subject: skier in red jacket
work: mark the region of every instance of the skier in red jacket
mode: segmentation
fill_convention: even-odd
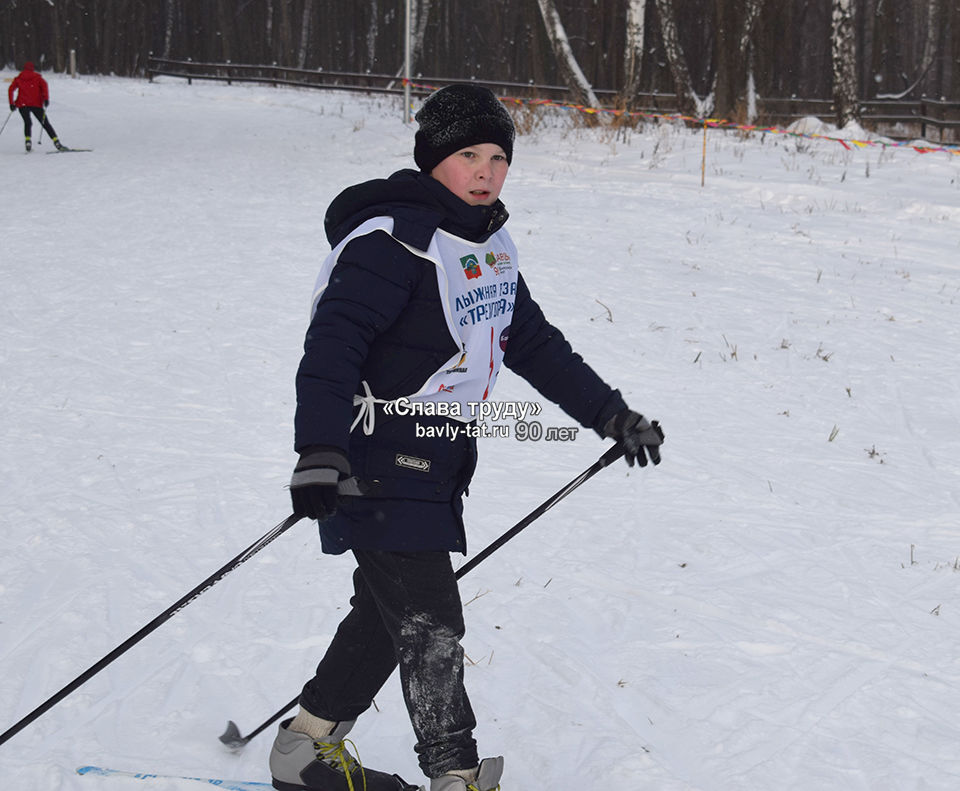
[[[8,99],[11,112],[18,108],[24,121],[25,148],[28,153],[32,146],[31,140],[32,126],[31,112],[38,119],[58,150],[63,150],[64,146],[60,142],[46,114],[45,108],[49,105],[49,93],[48,84],[35,69],[33,62],[26,62],[23,70],[11,83],[8,89]],[[14,100],[14,91],[18,94]]]

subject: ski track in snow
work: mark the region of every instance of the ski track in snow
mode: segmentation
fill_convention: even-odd
[[[660,468],[604,470],[465,578],[467,675],[483,754],[505,754],[504,790],[542,787],[666,791],[927,791],[960,787],[960,613],[956,593],[960,577],[960,157],[710,131],[705,188],[700,187],[701,134],[666,125],[618,133],[580,128],[559,110],[519,140],[504,196],[526,279],[547,315],[632,406],[662,421],[667,437]],[[24,155],[15,118],[0,139],[0,196],[8,218],[0,262],[4,285],[0,314],[0,514],[0,730],[12,725],[282,519],[288,511],[295,373],[316,269],[327,250],[321,222],[328,202],[345,186],[412,165],[412,129],[401,124],[399,100],[282,89],[51,76],[51,117],[66,144],[96,149],[83,158]],[[77,777],[79,765],[265,781],[272,728],[234,755],[216,740],[229,718],[246,733],[295,695],[345,613],[351,568],[348,558],[322,557],[314,527],[304,521],[246,563],[0,749],[3,787],[42,791],[146,789],[141,779]],[[598,458],[606,445],[583,429],[574,442],[486,440],[466,511],[470,549],[476,553]],[[395,677],[353,731],[363,761],[421,783],[412,735]],[[538,400],[526,384],[504,371],[495,400]],[[542,426],[573,426],[555,406],[544,403]],[[190,780],[162,779],[148,785],[158,791],[190,791]]]

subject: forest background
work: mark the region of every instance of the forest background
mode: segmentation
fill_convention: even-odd
[[[880,99],[934,99],[960,103],[960,0],[411,0],[414,75],[446,80],[479,80],[568,86],[574,101],[633,109],[641,93],[675,93],[679,110],[691,115],[749,119],[754,96],[832,100],[839,124],[858,118],[858,102]],[[67,70],[72,49],[80,72],[129,76],[145,75],[150,56],[185,60],[277,65],[317,70],[400,75],[404,61],[405,0],[0,0],[0,63],[19,68],[28,59],[42,69]]]

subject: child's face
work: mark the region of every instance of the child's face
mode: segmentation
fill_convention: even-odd
[[[504,151],[499,145],[491,143],[482,143],[466,147],[445,158],[433,170],[430,175],[458,197],[472,205],[491,205],[499,198],[509,167]]]

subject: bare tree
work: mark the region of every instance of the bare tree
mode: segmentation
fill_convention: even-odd
[[[366,33],[366,44],[367,50],[366,55],[368,63],[372,64],[376,62],[377,50],[377,41],[379,29],[379,0],[373,0],[370,4],[370,21]]]
[[[280,64],[285,66],[289,66],[291,62],[292,45],[291,44],[292,37],[291,22],[290,0],[279,0],[280,4],[280,39],[278,43],[279,55],[277,59]]]
[[[222,59],[230,63],[234,58],[233,46],[234,42],[234,28],[233,19],[235,11],[233,5],[225,0],[217,0],[217,23],[213,25],[211,31],[218,40]]]
[[[624,48],[624,72],[623,83],[617,99],[618,107],[630,110],[634,109],[640,85],[642,61],[644,52],[646,0],[628,0],[627,8],[626,37]]]
[[[174,30],[174,26],[176,15],[175,0],[166,0],[165,6],[166,8],[164,34],[163,58],[170,58]]]
[[[302,14],[300,43],[297,64],[298,68],[304,68],[306,62],[308,46],[310,38],[310,26],[313,8],[313,0],[305,0]]]
[[[411,74],[416,74],[418,62],[422,60],[424,44],[431,7],[431,0],[409,0],[411,4],[410,8],[411,14],[411,37],[410,46]],[[402,61],[396,73],[398,79],[404,76],[406,63]],[[377,21],[371,20],[371,32]],[[392,80],[387,86],[392,88],[394,84]],[[368,36],[373,34],[369,31]]]
[[[703,118],[714,112],[722,116],[733,116],[744,97],[751,103],[753,86],[749,65],[749,55],[751,38],[765,0],[714,0],[714,49],[710,89],[702,99],[696,91],[679,38],[673,0],[656,0],[664,48],[673,78],[681,113],[698,118]]]
[[[415,74],[459,80],[480,79],[518,83],[569,84],[579,104],[596,104],[595,97],[615,96],[618,106],[632,109],[640,93],[677,93],[685,115],[703,117],[709,113],[739,121],[746,96],[747,119],[751,119],[752,97],[822,99],[834,97],[834,86],[845,86],[847,108],[870,97],[916,99],[922,95],[960,99],[960,0],[846,0],[840,4],[836,36],[833,15],[836,0],[531,0],[413,0],[412,39]],[[385,72],[402,62],[399,0],[6,0],[0,0],[0,60],[10,67],[32,59],[43,68],[65,69],[69,50],[76,49],[80,71],[132,75],[141,73],[148,53],[193,60],[316,66],[332,70]],[[855,79],[837,80],[833,69],[845,63],[844,46],[852,47]]]
[[[716,40],[713,84],[714,110],[719,116],[728,117],[737,114],[741,102],[749,91],[751,76],[749,66],[749,53],[751,38],[764,0],[715,0],[716,16],[715,20]]]
[[[921,58],[914,79],[901,91],[894,93],[878,93],[876,98],[891,99],[902,99],[908,96],[923,82],[935,60],[937,52],[937,44],[941,29],[941,9],[940,0],[922,0],[927,13],[924,39]],[[907,78],[904,73],[904,82]]]
[[[853,0],[832,0],[832,51],[834,104],[837,123],[841,129],[851,123],[859,123],[860,115],[858,102],[855,33],[853,17]]]
[[[595,108],[600,106],[593,89],[576,60],[555,4],[554,0],[538,0],[541,15],[558,64],[565,81],[579,104]]]
[[[712,93],[702,100],[696,92],[679,39],[673,0],[656,0],[656,6],[659,16],[663,43],[670,70],[673,76],[679,109],[682,114],[699,118],[704,118],[712,111],[714,100]]]
[[[418,63],[422,55],[431,8],[431,0],[413,0],[413,19],[412,26],[413,30],[411,46],[412,47],[411,58],[413,71],[416,73]]]
[[[273,27],[274,13],[273,0],[266,0],[265,38],[267,52],[273,53]]]

